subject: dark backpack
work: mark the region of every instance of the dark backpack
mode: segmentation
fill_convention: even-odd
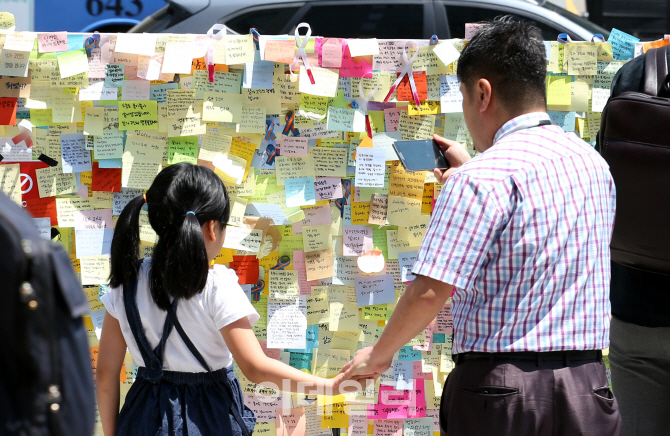
[[[616,187],[616,215],[611,244],[611,255],[614,262],[647,271],[670,274],[670,101],[668,89],[668,71],[665,47],[647,51],[644,60],[644,93],[626,92],[612,96],[603,110],[598,141],[601,155],[608,162]],[[632,62],[621,67],[620,74],[626,68],[641,68],[641,62]]]
[[[0,325],[0,434],[28,436],[57,435],[92,436],[95,414],[95,403],[90,355],[82,315],[90,311],[89,305],[65,251],[58,244],[40,237],[30,215],[0,192]]]

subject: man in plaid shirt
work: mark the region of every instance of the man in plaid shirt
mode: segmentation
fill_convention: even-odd
[[[480,155],[471,160],[461,144],[436,136],[452,168],[435,173],[444,185],[413,271],[418,276],[406,289],[376,345],[359,351],[343,370],[353,381],[376,377],[390,367],[394,353],[424,329],[435,318],[453,291],[454,335],[453,352],[456,365],[446,381],[441,404],[440,421],[443,435],[620,435],[621,423],[617,403],[608,385],[601,350],[609,345],[609,316],[610,244],[615,208],[615,189],[607,165],[588,143],[550,123],[545,96],[546,58],[540,30],[531,24],[498,19],[483,26],[464,49],[458,63],[465,121]]]

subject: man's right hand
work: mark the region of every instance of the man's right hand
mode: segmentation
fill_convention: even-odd
[[[450,175],[454,173],[459,167],[470,160],[471,158],[466,149],[458,142],[447,139],[438,135],[434,135],[434,139],[439,146],[451,168],[445,170],[439,169],[434,169],[435,176],[440,183],[444,184]]]

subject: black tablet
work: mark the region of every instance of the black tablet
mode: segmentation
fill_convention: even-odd
[[[434,139],[429,139],[425,140],[396,141],[393,146],[403,165],[407,171],[428,171],[436,168],[441,169],[448,169],[449,165],[442,151]]]

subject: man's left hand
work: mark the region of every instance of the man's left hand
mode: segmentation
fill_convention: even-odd
[[[380,361],[379,356],[375,353],[373,347],[366,347],[356,352],[354,358],[346,364],[344,366],[341,371],[344,375],[344,379],[355,381],[362,383],[366,380],[371,379],[373,380],[377,378],[391,366],[392,359],[385,361]]]

